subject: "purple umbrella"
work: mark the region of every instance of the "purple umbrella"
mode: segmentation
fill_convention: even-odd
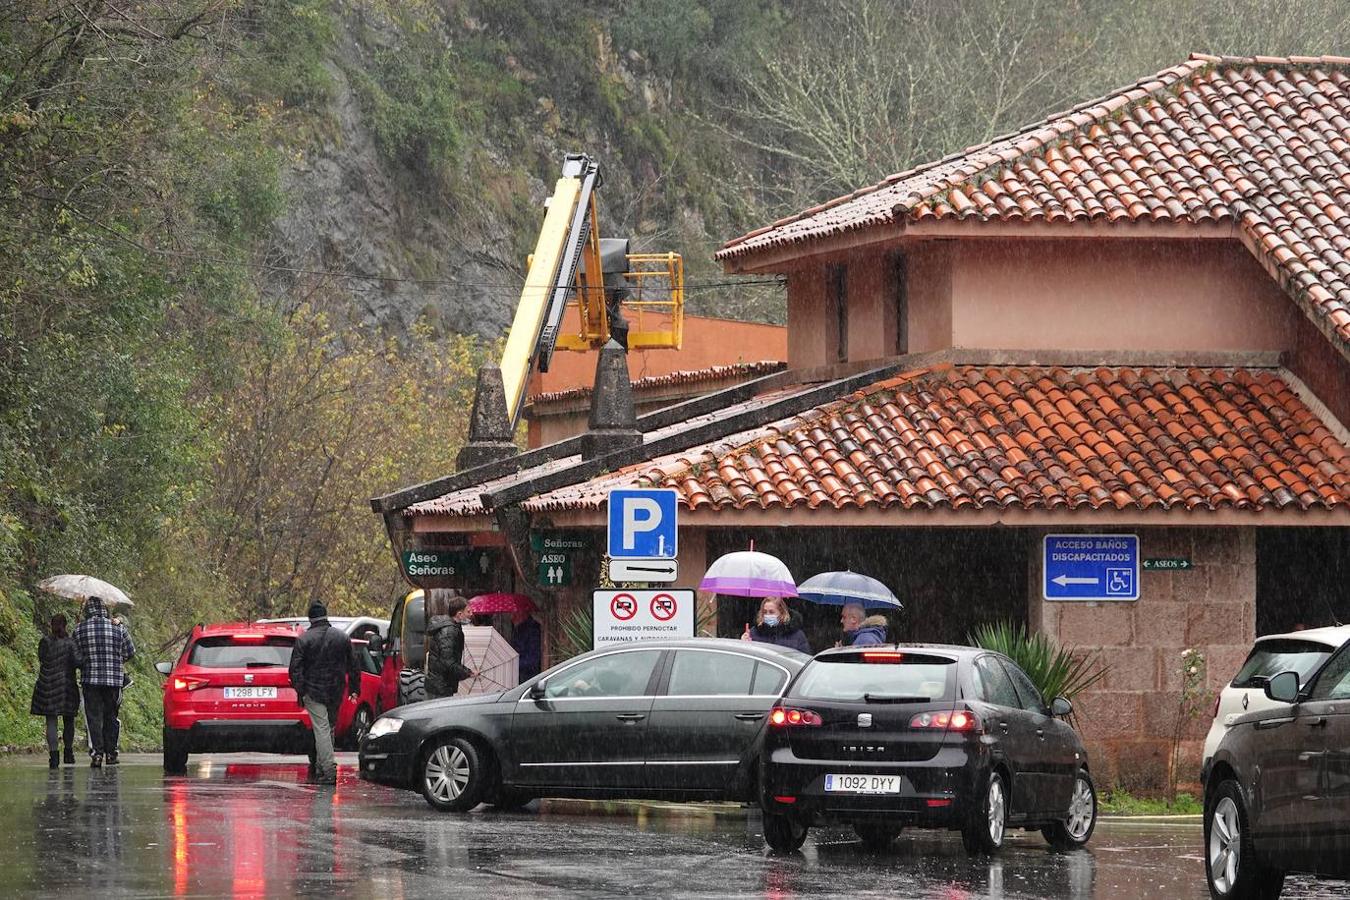
[[[795,580],[784,563],[771,555],[755,551],[737,551],[722,556],[710,565],[698,589],[732,596],[751,597],[792,597],[798,595]]]

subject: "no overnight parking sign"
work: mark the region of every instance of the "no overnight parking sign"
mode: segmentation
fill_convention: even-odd
[[[695,595],[693,590],[683,589],[661,590],[595,590],[593,596],[594,647],[598,649],[605,646],[635,641],[671,638],[693,637],[695,630]]]

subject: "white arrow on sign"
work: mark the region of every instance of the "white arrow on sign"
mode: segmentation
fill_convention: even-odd
[[[631,559],[611,559],[609,566],[609,576],[611,581],[618,583],[671,583],[676,580],[677,566],[676,561],[671,559],[645,558],[635,558]]]
[[[1050,580],[1059,586],[1064,587],[1073,584],[1090,584],[1094,585],[1099,583],[1100,579],[1095,577],[1076,577],[1064,575],[1060,575]]]

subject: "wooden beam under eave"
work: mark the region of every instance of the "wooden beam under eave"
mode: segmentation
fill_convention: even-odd
[[[889,224],[769,247],[722,261],[727,274],[782,274],[803,266],[822,264],[837,256],[865,249],[883,251],[911,242],[927,240],[978,239],[1189,240],[1239,240],[1241,236],[1235,222],[1193,223],[1134,221],[1130,222],[1086,221],[1065,222],[933,219],[899,225]]]
[[[1333,509],[1201,510],[1160,509],[1116,510],[977,509],[973,510],[877,508],[835,510],[831,508],[684,510],[679,511],[679,526],[736,528],[815,527],[827,528],[850,527],[1053,527],[1076,528],[1099,527],[1305,527],[1350,526],[1350,506]],[[604,508],[580,510],[550,510],[547,514],[555,527],[604,527],[607,519]]]
[[[409,517],[412,525],[411,531],[415,534],[438,533],[474,533],[491,532],[499,529],[494,516],[484,514],[469,516],[422,515]]]

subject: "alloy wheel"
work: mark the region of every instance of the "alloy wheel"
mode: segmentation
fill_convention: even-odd
[[[1086,779],[1079,776],[1076,780],[1073,796],[1070,804],[1066,826],[1069,835],[1076,841],[1083,841],[1092,823],[1094,807],[1092,789]]]
[[[470,766],[467,758],[460,748],[452,745],[443,745],[436,748],[428,759],[425,768],[425,780],[428,791],[440,802],[448,803],[456,799],[463,793],[469,782],[470,776]]]
[[[1212,817],[1208,851],[1212,884],[1218,893],[1227,894],[1232,891],[1237,882],[1240,858],[1241,828],[1238,808],[1230,797],[1223,797],[1215,807]]]
[[[1004,837],[1006,808],[1002,779],[995,777],[990,782],[988,794],[988,832],[991,842],[996,846],[1000,845]]]

